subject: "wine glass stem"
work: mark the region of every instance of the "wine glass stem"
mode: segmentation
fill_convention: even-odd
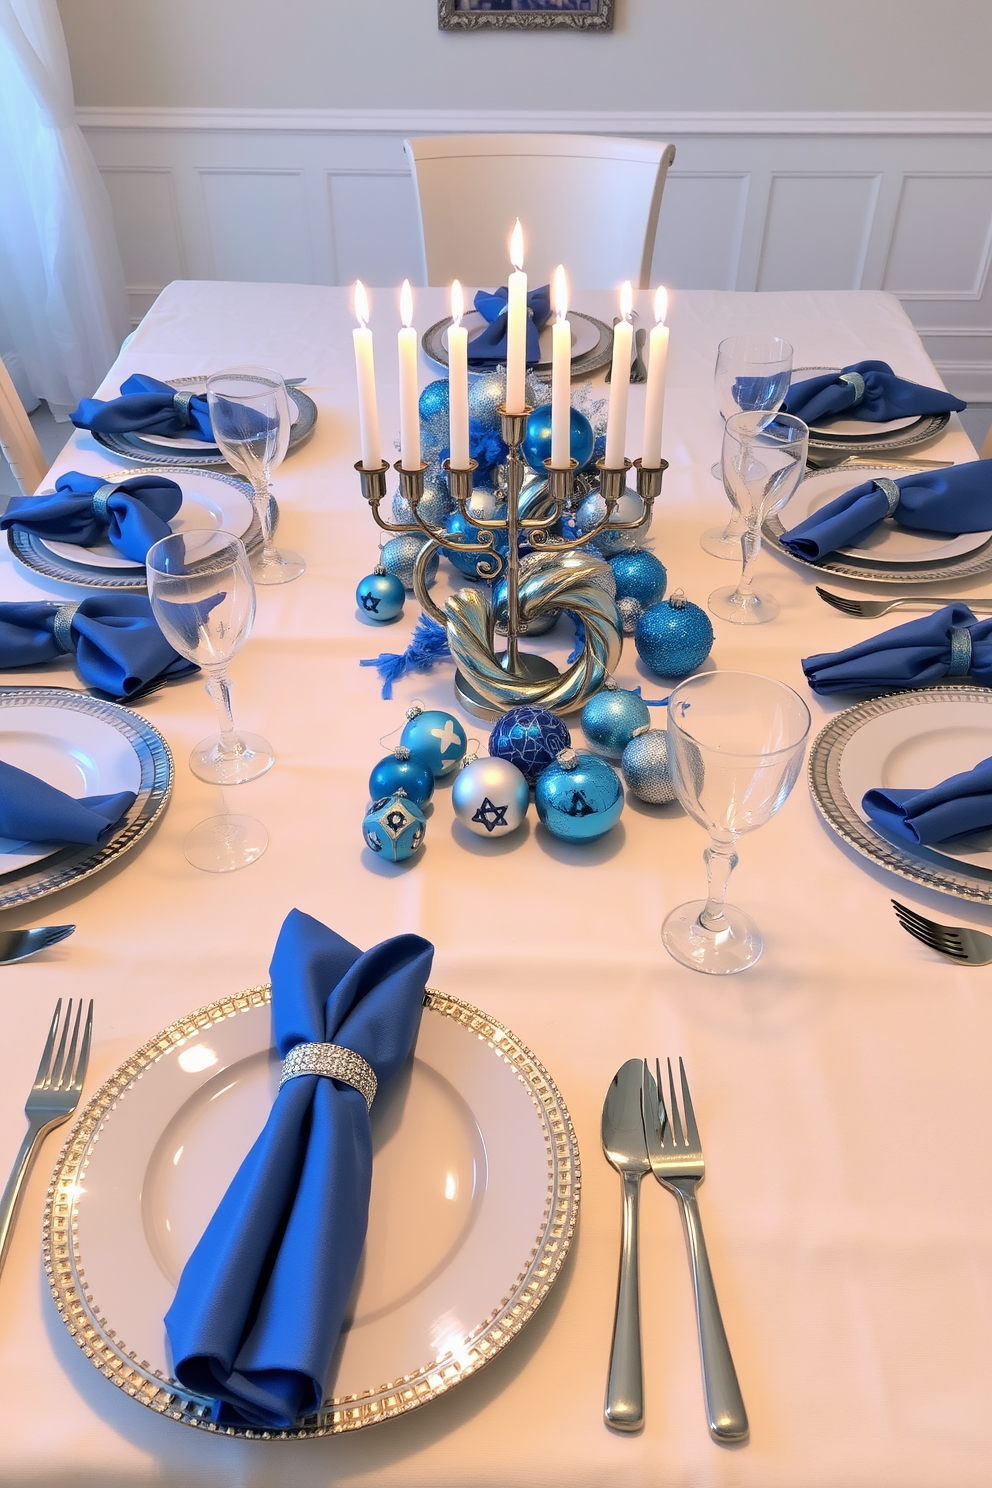
[[[743,537],[744,516],[735,505],[723,531],[723,538],[727,541]]]
[[[263,565],[276,560],[276,551],[272,539],[273,533],[271,517],[271,497],[267,478],[264,474],[253,481],[253,499],[261,530],[263,542],[261,560]]]
[[[752,583],[754,569],[761,545],[761,532],[757,522],[749,520],[747,527],[741,538],[743,562],[742,573],[737,589],[737,595],[748,598],[753,594]]]
[[[738,862],[738,856],[732,845],[711,840],[710,845],[704,853],[708,879],[708,896],[706,904],[699,916],[699,922],[705,929],[717,933],[727,928],[724,912],[724,905],[730,877]]]
[[[208,675],[206,687],[216,706],[220,730],[220,751],[223,758],[231,758],[243,752],[243,745],[235,730],[231,705],[230,688],[226,666],[212,671]]]

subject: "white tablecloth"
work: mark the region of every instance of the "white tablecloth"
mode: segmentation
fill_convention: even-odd
[[[658,929],[666,909],[703,891],[703,832],[680,813],[628,804],[619,827],[592,848],[571,849],[530,828],[498,845],[455,840],[448,791],[439,790],[423,853],[400,869],[369,860],[359,835],[369,770],[410,698],[451,706],[450,668],[402,682],[388,704],[358,659],[403,646],[418,610],[383,631],[359,623],[353,589],[375,561],[377,536],[356,484],[357,426],[348,300],[343,290],[287,285],[176,283],[163,292],[104,386],[137,369],[168,377],[257,361],[306,378],[320,411],[315,438],[277,473],[281,541],[307,556],[307,576],[287,587],[260,591],[256,630],[233,666],[236,718],[273,739],[277,767],[235,796],[270,828],[269,852],[250,870],[214,878],[186,866],[181,845],[188,828],[217,807],[217,793],[190,776],[185,758],[214,718],[198,684],[170,689],[145,705],[178,761],[173,801],[158,831],[116,870],[8,919],[12,925],[75,919],[77,934],[41,959],[1,971],[0,1171],[6,1172],[22,1136],[22,1104],[56,996],[94,997],[97,1025],[86,1095],[155,1031],[196,1006],[263,980],[279,924],[295,904],[364,946],[400,930],[419,930],[437,945],[433,983],[503,1019],[546,1063],[571,1108],[584,1160],[581,1217],[572,1255],[549,1300],[518,1340],[476,1377],[412,1416],[338,1439],[273,1445],[218,1439],[156,1417],[104,1381],[68,1335],[47,1292],[38,1243],[44,1193],[61,1137],[49,1137],[31,1181],[0,1286],[0,1483],[355,1484],[464,1488],[485,1484],[753,1485],[762,1488],[984,1488],[992,1478],[987,1409],[992,1386],[992,1203],[989,1186],[991,974],[940,962],[897,927],[890,894],[948,919],[988,925],[982,909],[918,890],[851,855],[819,821],[802,779],[778,817],[742,843],[731,897],[754,913],[766,937],[764,960],[742,977],[711,980],[678,967],[662,949]],[[685,1055],[708,1162],[701,1204],[717,1286],[752,1425],[750,1444],[727,1451],[709,1441],[703,1414],[691,1293],[676,1203],[646,1184],[641,1211],[647,1429],[635,1438],[612,1435],[601,1420],[620,1230],[618,1180],[601,1156],[598,1128],[605,1086],[624,1058],[654,1052]],[[720,444],[711,373],[719,338],[755,326],[791,339],[797,366],[887,357],[902,375],[933,383],[935,372],[897,301],[880,293],[690,293],[673,301],[665,448],[670,463],[651,536],[676,585],[699,603],[732,569],[700,551],[698,533],[725,515],[725,497],[708,472]],[[716,622],[715,664],[760,671],[805,689],[798,658],[851,643],[888,623],[845,620],[816,600],[812,574],[764,554],[760,569],[783,603],[779,620],[752,632]],[[383,430],[396,428],[393,292],[373,294]],[[81,434],[55,467],[113,472],[116,463]],[[1,592],[5,599],[55,594],[3,555]],[[973,459],[970,442],[953,418],[938,453]],[[445,313],[441,292],[418,294],[421,327]],[[585,295],[581,307],[610,320],[613,297]],[[643,402],[632,392],[631,449],[637,451]],[[628,646],[618,677],[644,681]],[[834,706],[811,699],[815,731]],[[68,665],[38,677],[72,684]]]

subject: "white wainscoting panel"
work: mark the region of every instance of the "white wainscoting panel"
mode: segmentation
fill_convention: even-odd
[[[760,290],[781,289],[842,289],[862,284],[879,185],[879,175],[851,175],[821,172],[816,174],[774,173],[771,179],[756,286]]]
[[[992,243],[992,174],[949,172],[942,175],[908,173],[903,177],[894,230],[882,286],[905,299],[939,299],[980,300],[985,286]]]

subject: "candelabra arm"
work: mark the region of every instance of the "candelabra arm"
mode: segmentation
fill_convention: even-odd
[[[355,468],[360,477],[362,493],[369,505],[373,519],[379,528],[395,535],[416,532],[423,529],[416,523],[402,523],[390,522],[381,515],[379,508],[386,495],[386,476],[389,468],[388,463],[382,462],[378,467],[365,467],[362,462],[356,462]]]
[[[446,628],[447,616],[430,597],[428,589],[427,566],[438,545],[433,539],[424,544],[415,561],[413,572],[413,584],[415,597],[422,608],[436,623]]]

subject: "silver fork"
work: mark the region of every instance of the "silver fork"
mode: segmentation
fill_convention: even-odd
[[[992,600],[967,598],[952,598],[929,596],[908,596],[885,600],[862,600],[831,592],[817,585],[816,592],[823,601],[846,615],[861,618],[875,618],[899,607],[911,607],[926,610],[935,610],[950,604],[965,604],[975,613],[992,614]]]
[[[71,935],[76,928],[74,924],[67,924],[0,932],[0,965],[12,964],[25,959],[61,941]]]
[[[631,384],[647,383],[647,369],[643,359],[643,349],[647,335],[647,330],[640,328],[635,331],[635,345],[634,354],[631,365],[630,378]]]
[[[4,1263],[23,1186],[38,1148],[46,1135],[69,1118],[77,1107],[86,1073],[92,1035],[93,1005],[90,1001],[81,1041],[79,1037],[82,1007],[80,998],[73,1023],[73,1003],[70,997],[59,1037],[62,998],[57,1003],[35,1080],[24,1107],[29,1125],[0,1202],[0,1271]],[[69,1040],[70,1023],[73,1031]]]
[[[955,960],[972,965],[992,965],[992,936],[963,926],[946,925],[934,922],[896,901],[891,901],[900,924],[906,931],[927,946]]]
[[[650,1163],[658,1183],[678,1197],[693,1281],[705,1401],[710,1435],[722,1443],[744,1440],[749,1432],[748,1420],[721,1316],[708,1259],[695,1192],[704,1177],[704,1160],[682,1059],[678,1059],[685,1123],[684,1133],[669,1059],[667,1063],[670,1095],[670,1120],[665,1108],[660,1063],[656,1060],[656,1076],[652,1076],[645,1059],[643,1066],[645,1136]]]

